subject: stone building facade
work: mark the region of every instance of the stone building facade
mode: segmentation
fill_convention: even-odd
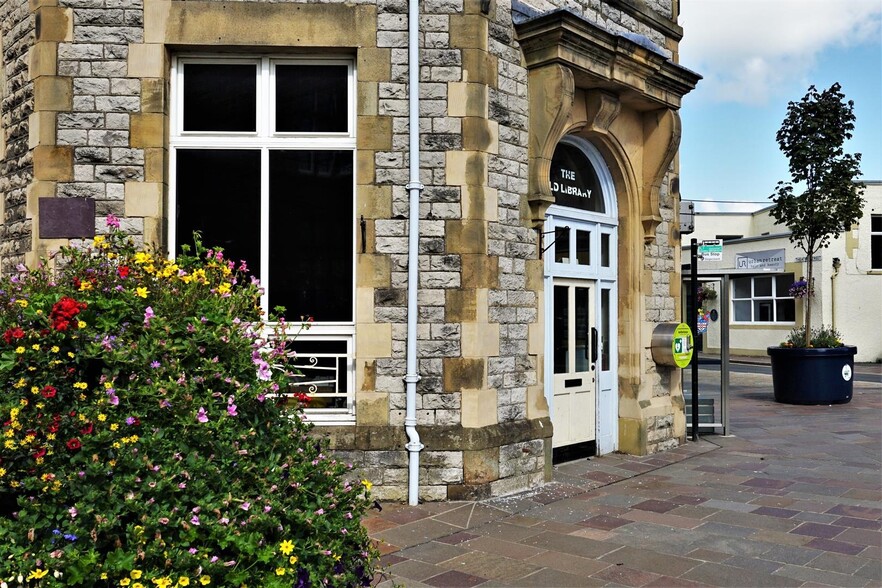
[[[281,299],[317,319],[300,341],[306,381],[318,398],[309,415],[338,452],[360,466],[383,498],[403,499],[408,481],[404,426],[408,221],[408,3],[403,0],[310,3],[200,0],[1,0],[0,7],[2,126],[0,271],[33,264],[62,245],[79,243],[104,230],[104,215],[114,213],[134,237],[166,250],[177,250],[189,229],[205,229],[233,253],[242,251],[268,284],[268,306]],[[473,499],[513,492],[548,481],[554,451],[655,453],[685,440],[682,396],[676,371],[653,363],[649,347],[654,326],[679,319],[678,149],[680,100],[700,78],[677,64],[679,0],[581,0],[563,3],[535,0],[422,0],[419,21],[419,167],[420,171],[417,425],[422,441],[418,484],[420,499]],[[584,196],[573,207],[560,194]]]

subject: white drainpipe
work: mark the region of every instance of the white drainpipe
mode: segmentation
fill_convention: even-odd
[[[424,448],[416,428],[416,385],[419,380],[417,356],[417,310],[419,226],[419,212],[420,196],[423,186],[420,181],[419,118],[419,37],[418,33],[419,7],[419,0],[409,0],[409,31],[408,35],[409,57],[409,182],[406,187],[409,193],[408,279],[406,370],[406,402],[405,429],[408,439],[406,446],[409,454],[408,505],[417,505],[419,496],[419,452]]]

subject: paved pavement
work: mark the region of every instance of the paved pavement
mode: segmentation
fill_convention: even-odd
[[[836,586],[847,587],[882,586],[882,383],[856,382],[852,403],[835,406],[796,406],[776,404],[772,397],[770,375],[733,373],[730,391],[730,437],[708,435],[666,453],[641,458],[617,454],[556,465],[553,482],[533,492],[479,502],[425,503],[415,507],[388,503],[364,522],[382,551],[384,568],[375,580],[379,587],[564,586]]]

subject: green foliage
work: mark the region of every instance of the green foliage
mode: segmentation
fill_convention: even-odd
[[[54,271],[43,267],[0,280],[0,378],[6,391],[0,402],[0,493],[16,500],[0,518],[0,580],[11,586],[305,586],[353,586],[370,584],[377,556],[360,521],[370,503],[370,482],[352,480],[351,466],[333,459],[323,444],[312,437],[288,388],[293,375],[287,366],[292,355],[285,346],[292,328],[280,319],[273,332],[260,320],[260,286],[219,251],[206,250],[197,242],[193,254],[172,261],[133,246],[109,218],[112,230],[89,250],[64,249]]]
[[[813,283],[812,256],[821,249],[829,246],[830,240],[849,228],[861,218],[864,185],[855,181],[860,175],[860,154],[845,154],[843,147],[845,141],[851,138],[856,118],[853,111],[854,101],[845,101],[840,84],[834,83],[829,89],[819,92],[814,86],[810,86],[806,95],[798,102],[789,102],[786,116],[776,136],[781,151],[787,156],[792,182],[779,182],[775,192],[771,197],[775,204],[770,213],[776,224],[783,224],[791,230],[790,240],[805,252],[808,261],[807,282]],[[811,331],[811,296],[805,303],[805,325]],[[794,183],[806,187],[801,193],[795,193]]]
[[[806,331],[805,327],[799,327],[791,330],[786,341],[781,344],[782,347],[796,347],[833,348],[843,346],[840,333],[831,326],[829,327],[822,325],[821,327],[812,330],[812,335],[810,344],[806,345]]]

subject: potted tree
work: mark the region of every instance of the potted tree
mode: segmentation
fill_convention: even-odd
[[[860,174],[860,154],[846,154],[843,149],[844,142],[852,137],[855,118],[852,100],[846,102],[840,84],[835,83],[828,89],[820,92],[812,85],[800,102],[789,102],[786,116],[776,136],[780,149],[788,157],[791,182],[780,182],[771,198],[775,204],[770,213],[777,223],[790,229],[790,241],[805,253],[807,266],[805,283],[801,290],[804,300],[804,322],[802,328],[794,329],[785,344],[767,349],[771,358],[775,400],[795,404],[832,404],[849,402],[852,396],[852,370],[856,347],[844,345],[838,333],[830,327],[812,328],[813,256],[861,218],[864,184],[855,181]],[[802,191],[796,194],[794,184]]]

